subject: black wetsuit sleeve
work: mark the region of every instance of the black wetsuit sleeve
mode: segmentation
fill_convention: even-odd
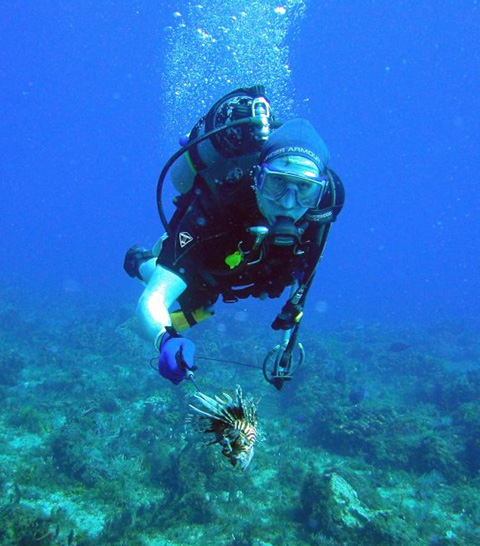
[[[203,262],[203,260],[208,260],[208,256],[205,253],[205,242],[214,236],[209,228],[207,220],[203,216],[203,211],[200,203],[196,203],[194,197],[190,202],[189,206],[183,206],[177,209],[170,224],[170,234],[164,242],[162,249],[156,263],[178,274],[189,286],[192,283],[197,275],[197,271]],[[201,242],[204,250],[203,258],[198,252],[198,248]]]
[[[232,229],[228,222],[228,214],[222,214],[223,207],[219,206],[214,195],[202,180],[197,179],[194,188],[187,194],[180,196],[177,204],[177,208],[169,224],[169,236],[165,241],[157,263],[179,275],[188,285],[201,281],[205,271],[213,267],[224,257],[222,250],[225,245],[225,239]]]

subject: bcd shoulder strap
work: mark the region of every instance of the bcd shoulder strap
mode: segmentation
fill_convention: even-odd
[[[310,250],[303,276],[296,291],[287,301],[282,308],[281,312],[277,315],[271,325],[274,330],[288,330],[299,325],[307,295],[313,281],[317,266],[323,255],[331,224],[335,220],[343,205],[344,194],[342,182],[336,173],[330,169],[328,170],[329,182],[329,188],[328,193],[330,196],[329,202],[320,208],[310,210],[306,218],[311,224],[316,233],[312,234],[312,238],[315,246]]]

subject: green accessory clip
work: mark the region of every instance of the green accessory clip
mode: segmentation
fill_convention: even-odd
[[[237,250],[233,253],[229,255],[225,258],[225,263],[231,268],[229,269],[233,269],[239,265],[240,265],[243,260],[243,256],[242,253]]]

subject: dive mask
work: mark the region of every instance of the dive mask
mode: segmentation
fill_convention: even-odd
[[[301,174],[296,174],[286,170],[274,168],[267,164],[263,164],[259,168],[256,178],[256,188],[259,194],[266,199],[279,204],[290,195],[294,197],[296,205],[307,209],[317,207],[321,200],[328,182],[328,176],[315,176],[316,173],[306,171]]]

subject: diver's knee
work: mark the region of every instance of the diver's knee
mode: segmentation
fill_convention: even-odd
[[[145,282],[151,275],[154,269],[156,260],[154,254],[148,249],[135,245],[127,250],[125,257],[123,266],[125,271],[130,277],[134,278],[136,277]],[[150,266],[150,261],[153,264]]]
[[[139,270],[140,278],[146,283],[148,283],[154,271],[157,266],[157,258],[155,255],[154,257],[145,261],[139,265]]]

